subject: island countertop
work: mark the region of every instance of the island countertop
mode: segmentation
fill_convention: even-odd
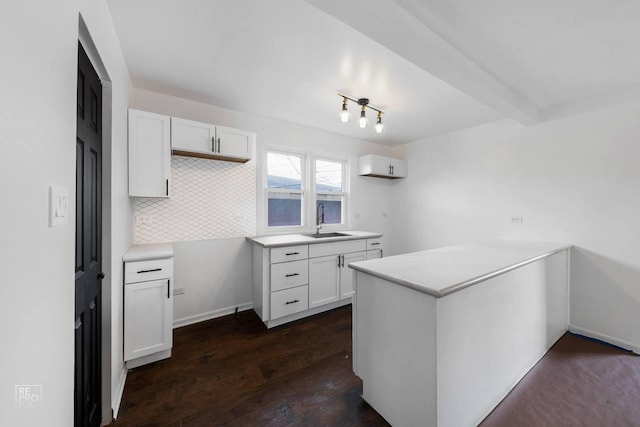
[[[519,267],[569,248],[573,245],[565,243],[499,239],[491,242],[451,246],[352,263],[348,265],[353,269],[439,298]]]
[[[382,237],[382,234],[373,232],[348,230],[349,231],[339,231],[344,236],[314,238],[309,235],[301,234],[268,235],[251,237],[247,237],[248,240],[263,247],[278,247],[296,245],[313,244],[351,240],[374,238]]]

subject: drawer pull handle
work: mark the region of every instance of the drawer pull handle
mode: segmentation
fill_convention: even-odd
[[[299,273],[294,273],[290,274],[286,274],[285,277],[288,277],[299,276]]]
[[[299,299],[294,299],[296,300],[286,301],[285,304],[290,305],[288,304],[298,303],[299,301]]]
[[[146,273],[160,271],[163,269],[161,268],[155,268],[157,269],[141,270],[137,272],[138,274],[142,273]]]
[[[370,244],[373,246],[380,245],[380,243],[379,242],[375,242]]]
[[[301,253],[297,252],[291,252],[289,253],[284,254],[287,256],[295,255],[299,255]]]

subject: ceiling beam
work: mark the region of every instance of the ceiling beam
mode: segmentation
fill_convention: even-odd
[[[493,76],[429,28],[419,16],[425,11],[410,0],[306,0],[309,4],[341,21],[427,72],[507,117],[523,124],[533,124],[539,122],[539,108],[523,96]]]

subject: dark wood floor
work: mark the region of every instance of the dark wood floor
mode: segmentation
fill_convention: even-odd
[[[174,330],[174,345],[172,358],[129,371],[118,419],[111,426],[298,426],[388,426],[384,419],[361,399],[362,383],[352,372],[351,329],[351,306],[346,306],[305,320],[268,330],[251,310]]]
[[[362,383],[352,372],[351,347],[351,307],[347,306],[268,331],[252,310],[174,330],[174,350],[172,358],[132,370],[128,375],[119,417],[114,426],[388,426],[384,419],[361,399]],[[483,422],[482,427],[542,426],[640,426],[640,357],[612,346],[566,333]]]

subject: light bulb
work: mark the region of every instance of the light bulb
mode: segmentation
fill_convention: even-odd
[[[366,128],[368,124],[368,120],[365,114],[364,107],[363,105],[362,110],[360,116],[358,120],[358,127],[361,128]]]
[[[349,113],[347,109],[346,110],[346,105],[343,105],[343,108],[339,116],[341,122],[344,123],[348,122],[349,120]]]
[[[381,113],[379,112],[378,114],[377,121],[374,127],[376,133],[382,133],[384,130],[384,125],[381,121]]]
[[[342,109],[340,113],[339,118],[342,123],[345,123],[349,121],[349,113],[347,109],[347,98],[343,96],[343,102]]]

